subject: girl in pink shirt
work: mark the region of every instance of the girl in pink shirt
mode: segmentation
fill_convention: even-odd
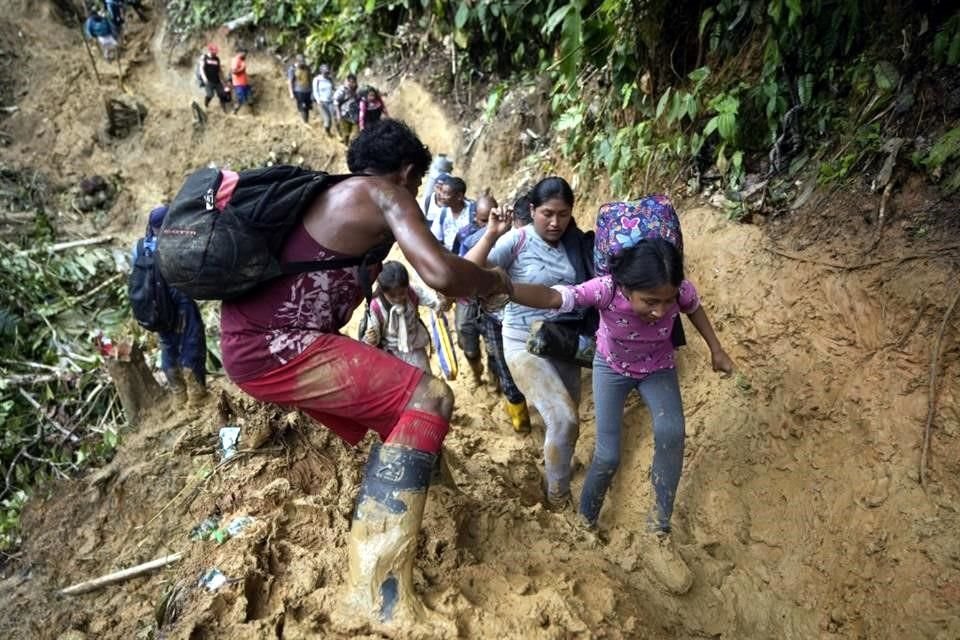
[[[623,413],[628,393],[636,388],[652,413],[654,440],[654,454],[651,476],[656,502],[648,527],[658,537],[651,547],[651,569],[673,592],[686,592],[692,583],[692,574],[669,543],[670,519],[683,464],[684,418],[670,334],[678,313],[685,313],[709,346],[714,370],[730,373],[734,365],[721,345],[700,302],[694,285],[684,278],[682,255],[674,245],[664,239],[646,239],[611,259],[611,274],[576,285],[547,287],[514,283],[513,301],[531,307],[557,309],[562,312],[585,307],[596,307],[600,315],[593,379],[597,435],[595,452],[581,494],[579,512],[591,527],[596,526],[603,502],[620,460],[620,444]]]

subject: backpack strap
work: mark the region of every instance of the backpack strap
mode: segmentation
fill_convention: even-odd
[[[523,249],[526,243],[527,238],[526,237],[525,227],[521,227],[518,232],[518,238],[516,242],[512,251],[512,256],[515,261]]]
[[[448,208],[445,204],[441,209],[438,225],[439,227],[440,237],[439,239],[442,245],[443,243],[444,229],[443,229],[445,221],[447,214]]]
[[[385,330],[386,313],[380,295],[373,297],[369,305],[369,310],[371,314],[375,316],[380,323],[383,330]]]

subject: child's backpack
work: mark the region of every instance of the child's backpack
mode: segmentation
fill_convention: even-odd
[[[595,271],[598,276],[609,274],[609,258],[618,254],[623,250],[634,246],[642,239],[662,238],[674,244],[682,255],[683,245],[679,219],[672,203],[666,195],[649,195],[637,200],[626,202],[615,202],[602,205],[598,211],[594,249],[594,257]]]
[[[171,292],[158,267],[155,253],[146,245],[145,238],[138,240],[133,267],[128,279],[128,296],[134,317],[141,326],[150,331],[162,332],[174,329],[176,325],[177,311]]]
[[[683,249],[682,233],[677,213],[669,197],[659,194],[653,194],[634,201],[609,203],[602,205],[598,211],[594,244],[594,263],[596,276],[609,275],[609,258],[618,254],[625,249],[635,246],[640,240],[662,238],[674,244],[682,255]],[[685,336],[682,324],[678,315],[671,333],[671,341],[676,348],[686,344]]]
[[[170,205],[158,238],[157,255],[160,270],[167,283],[192,298],[226,300],[246,294],[261,284],[282,275],[361,266],[359,275],[366,297],[371,296],[368,267],[379,264],[386,256],[393,242],[375,247],[362,256],[318,261],[280,263],[279,256],[287,237],[301,219],[307,207],[321,192],[351,176],[335,175],[282,165],[237,173],[213,168],[203,169],[190,175]]]
[[[357,339],[362,342],[369,326],[369,319],[372,313],[376,318],[382,328],[380,344],[376,345],[378,348],[382,348],[386,338],[385,333],[388,317],[391,305],[383,296],[378,294],[374,296],[367,302],[363,316],[360,321],[358,330]],[[408,299],[415,307],[419,307],[420,303],[420,299],[415,290],[408,288]],[[420,323],[424,324],[421,318]]]

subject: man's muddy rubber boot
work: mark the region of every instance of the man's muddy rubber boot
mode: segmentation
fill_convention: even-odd
[[[183,375],[180,369],[165,369],[164,372],[170,387],[171,393],[179,403],[184,403],[188,401],[187,390]]]
[[[200,407],[206,399],[207,395],[207,389],[196,377],[195,373],[190,368],[182,368],[182,374],[186,388],[187,404],[191,407]]]
[[[428,488],[436,456],[398,445],[376,444],[372,448],[358,496],[348,543],[348,565],[346,608],[354,617],[359,616],[374,624],[397,625],[432,625],[436,615],[425,608],[414,590],[412,571]]]
[[[513,403],[508,400],[506,402],[506,409],[511,421],[514,431],[521,434],[529,433],[531,429],[530,419],[527,405],[525,401],[517,403]]]

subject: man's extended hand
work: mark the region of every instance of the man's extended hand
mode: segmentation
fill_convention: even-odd
[[[485,295],[477,296],[484,311],[495,311],[505,306],[509,301],[513,293],[513,286],[508,274],[500,267],[490,270],[498,276],[497,286]]]

